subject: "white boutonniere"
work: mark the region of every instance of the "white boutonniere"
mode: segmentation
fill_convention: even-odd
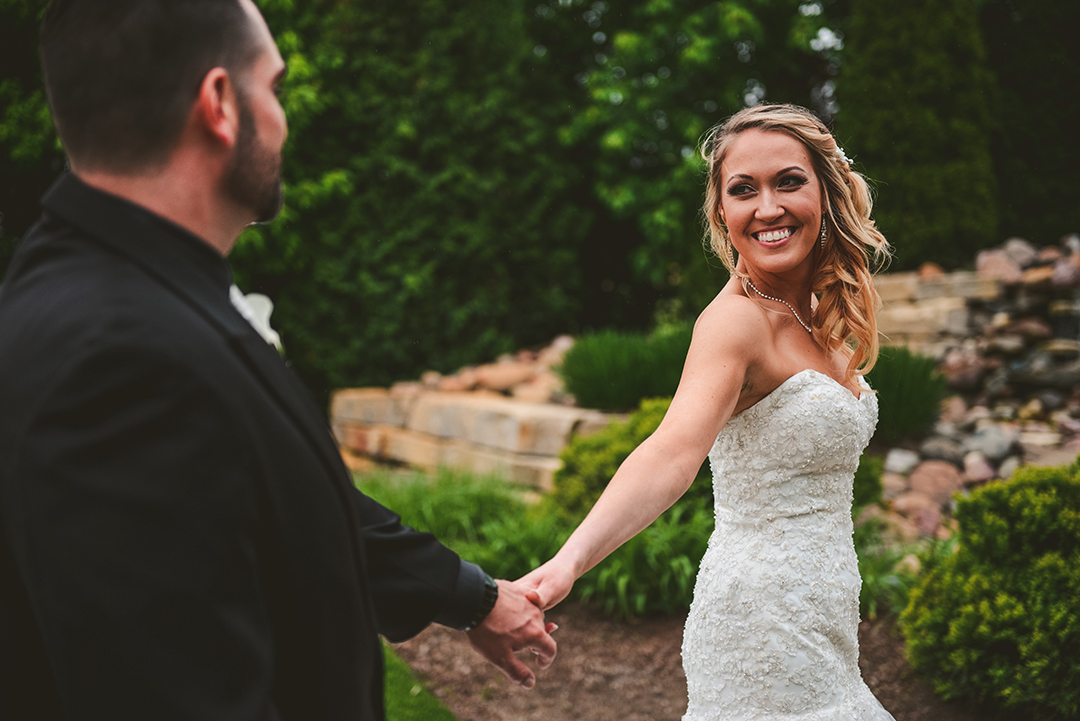
[[[280,352],[284,351],[279,334],[270,326],[270,318],[273,311],[273,302],[265,295],[256,293],[244,294],[235,284],[230,287],[230,300],[239,313],[245,318],[266,342],[274,346]]]

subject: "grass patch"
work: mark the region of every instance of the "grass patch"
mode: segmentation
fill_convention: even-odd
[[[385,697],[387,721],[457,721],[456,717],[437,699],[427,691],[405,662],[400,659],[388,645],[384,644],[385,674]]]

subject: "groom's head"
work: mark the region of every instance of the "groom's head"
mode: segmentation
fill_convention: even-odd
[[[261,220],[273,215],[280,202],[280,149],[284,139],[284,118],[273,96],[284,68],[264,21],[251,0],[51,0],[41,27],[41,61],[53,120],[74,170],[137,175],[164,166],[180,143],[202,136],[189,132],[210,78],[221,86],[213,89],[235,106],[236,137],[226,150],[230,155],[222,173],[222,192],[255,209]],[[281,68],[264,79],[260,70],[275,64]],[[214,128],[204,133],[213,142]]]

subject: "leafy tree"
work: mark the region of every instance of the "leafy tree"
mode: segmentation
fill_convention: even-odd
[[[46,3],[42,0],[0,0],[0,158],[0,275],[11,257],[17,240],[40,214],[39,197],[63,168],[63,156],[50,119],[44,94],[37,54],[37,28]]]
[[[974,252],[997,241],[996,187],[990,153],[992,77],[989,73],[975,3],[971,0],[913,0],[903,3],[881,3],[874,0],[851,0],[845,53],[838,93],[841,108],[837,118],[837,137],[862,169],[881,186],[874,217],[896,247],[897,270],[930,260],[954,267],[970,263]]]
[[[993,145],[995,171],[1000,184],[1001,236],[1020,235],[1042,244],[1055,242],[1065,233],[1080,232],[1080,177],[1075,170],[1080,164],[1080,142],[1076,141],[1075,119],[1080,116],[1080,94],[1065,89],[1080,87],[1080,47],[1075,40],[1075,28],[1080,27],[1080,3],[1049,0],[988,0],[983,3],[981,18],[990,66],[998,81],[997,123]]]
[[[636,280],[663,295],[674,296],[694,315],[715,295],[726,276],[701,248],[700,207],[704,191],[703,163],[697,152],[703,134],[713,125],[745,105],[768,100],[822,106],[822,91],[835,67],[835,52],[843,43],[828,29],[821,4],[784,0],[753,2],[694,0],[653,0],[628,4],[595,3],[583,9],[560,2],[564,12],[582,13],[593,35],[594,49],[584,60],[575,80],[589,91],[589,102],[563,132],[568,139],[595,138],[599,151],[596,159],[594,186],[597,196],[616,218],[631,224],[640,234],[643,242],[628,249]]]

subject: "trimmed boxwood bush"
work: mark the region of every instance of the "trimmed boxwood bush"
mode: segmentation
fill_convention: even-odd
[[[692,326],[684,324],[661,327],[649,335],[608,330],[581,336],[566,354],[560,370],[568,390],[582,407],[613,411],[623,411],[635,408],[646,398],[675,395],[683,365],[691,342]]]
[[[1026,719],[1075,719],[1080,717],[1080,558],[1080,464],[1062,467],[1020,469],[1011,481],[989,484],[959,501],[956,514],[959,524],[957,552],[928,567],[920,586],[912,591],[901,621],[911,665],[931,680],[936,690],[946,699],[962,699],[1023,713]]]

